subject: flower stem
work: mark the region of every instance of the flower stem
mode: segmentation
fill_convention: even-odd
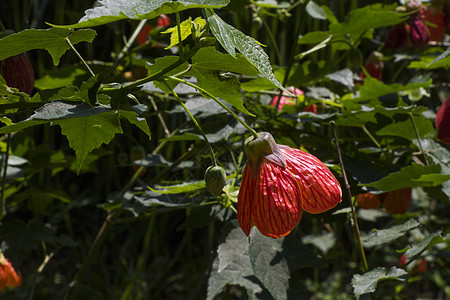
[[[169,78],[192,87],[203,93],[212,99],[229,113],[240,123],[248,130],[249,130],[252,135],[256,138],[258,137],[258,133],[248,125],[241,119],[230,109],[225,105],[218,99],[210,93],[204,89],[192,83],[186,81],[173,76],[169,76],[171,77]]]
[[[188,115],[195,125],[200,132],[208,146],[213,160],[214,166],[217,166],[217,164],[214,152],[211,145],[206,136],[203,130],[200,125],[195,118],[190,112],[184,103],[173,89],[165,82],[164,83],[167,88],[171,90],[171,92],[175,97]]]
[[[419,133],[413,116],[412,112],[409,112],[409,114],[414,130],[418,143],[420,149],[425,161],[425,163],[428,167],[429,163],[428,159],[424,151],[421,141]]]
[[[80,59],[86,67],[92,76],[93,78],[95,75],[94,73],[89,66],[80,54],[73,45],[68,37],[65,38],[67,42],[72,49],[75,53]]]
[[[182,56],[184,52],[184,49],[182,43],[181,29],[180,16],[178,10],[175,15],[176,15],[177,29],[178,34],[179,52],[180,56]]]
[[[334,121],[331,121],[331,123],[338,155],[340,164],[342,170],[343,178],[344,176],[345,187],[348,193],[348,196],[350,201],[353,220],[353,225],[358,246],[358,247],[363,265],[362,264],[362,269],[365,274],[368,270],[368,266],[367,261],[361,240],[360,232],[354,205],[352,201],[352,196],[349,183],[346,174],[340,149]]]

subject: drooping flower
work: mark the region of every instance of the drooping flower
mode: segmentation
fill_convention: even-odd
[[[7,260],[1,252],[0,253],[0,291],[4,289],[6,286],[13,287],[17,287],[21,285],[22,283],[22,279],[20,274],[16,273],[16,272],[11,264],[8,259]]]
[[[309,213],[315,214],[324,212],[336,206],[341,200],[341,189],[339,183],[327,167],[316,157],[300,150],[277,144],[270,133],[264,132],[259,134],[258,138],[246,142],[245,150],[247,155],[248,161],[245,167],[238,197],[238,218],[239,224],[245,234],[249,235],[251,228],[255,225],[263,235],[273,238],[277,238],[288,235],[299,222],[303,210]]]
[[[450,95],[441,106],[437,112],[435,121],[437,130],[438,132],[438,139],[445,143],[449,144],[450,142]]]

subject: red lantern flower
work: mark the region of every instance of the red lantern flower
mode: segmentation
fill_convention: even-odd
[[[246,235],[249,235],[251,228],[255,225],[263,235],[274,238],[278,238],[288,235],[299,222],[303,210],[313,214],[322,213],[336,206],[341,200],[341,189],[338,182],[326,166],[314,156],[300,150],[277,144],[269,133],[264,132],[259,134],[258,138],[246,142],[245,150],[248,158],[248,162],[245,168],[238,196],[238,219],[240,226]]]
[[[423,17],[420,13],[414,13],[410,18],[410,25],[411,30],[410,35],[412,46],[417,47],[425,47],[428,43],[430,39],[430,34],[428,29],[426,25],[425,24]]]
[[[20,273],[18,275],[11,264],[8,259],[5,258],[1,252],[0,254],[0,291],[3,290],[6,286],[13,287],[17,287],[21,285],[22,283],[22,279]]]
[[[136,39],[138,44],[141,45],[145,43],[148,39],[148,37],[151,32],[151,31],[155,29],[155,27],[154,27],[150,25],[144,25],[144,26],[139,33]],[[161,14],[158,18],[156,28],[160,28],[166,27],[170,25],[170,19],[167,15],[163,14]]]
[[[449,144],[450,142],[450,97],[448,97],[439,109],[436,114],[436,118],[435,120],[436,126],[438,133],[438,138],[443,142]]]
[[[411,188],[405,188],[403,189],[397,190],[386,193],[384,198],[382,202],[383,202],[383,206],[388,213],[395,214],[404,214],[408,209],[411,198],[411,192],[412,192]]]
[[[381,204],[381,202],[385,196],[384,193],[380,194],[374,194],[370,192],[368,192],[363,194],[359,194],[356,196],[356,200],[359,206],[364,209],[371,209],[379,207]]]

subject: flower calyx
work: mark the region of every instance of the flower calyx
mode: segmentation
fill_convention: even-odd
[[[221,167],[216,165],[208,167],[205,173],[205,182],[207,190],[214,196],[218,196],[222,191],[223,187],[225,186],[226,180],[226,174],[225,169]]]
[[[271,134],[267,132],[258,133],[258,138],[250,137],[245,142],[245,153],[246,151],[249,166],[252,173],[253,177],[257,177],[262,163],[263,159],[266,159],[271,162],[281,167],[286,167],[286,161],[284,156],[282,152]]]

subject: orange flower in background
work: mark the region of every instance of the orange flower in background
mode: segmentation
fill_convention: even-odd
[[[435,122],[438,133],[438,139],[445,143],[449,144],[450,142],[450,95],[441,106],[437,112]]]
[[[356,200],[361,208],[366,209],[371,209],[379,207],[382,203],[386,211],[392,214],[404,214],[408,209],[411,198],[411,188],[406,188],[398,190],[377,194],[370,193],[370,192],[356,195]]]
[[[404,214],[407,210],[408,209],[411,198],[411,192],[412,192],[411,188],[407,188],[398,190],[388,192],[383,200],[383,206],[387,212],[391,213],[392,214]]]
[[[370,192],[366,192],[368,193],[360,194],[356,195],[356,200],[359,206],[364,209],[371,209],[379,207],[381,204],[381,202],[385,196],[384,193],[380,194],[374,194]]]
[[[263,235],[274,238],[278,238],[288,235],[299,222],[303,210],[309,213],[315,214],[324,212],[336,206],[341,200],[341,188],[337,180],[326,166],[314,156],[297,149],[282,145],[278,145],[269,133],[264,132],[259,134],[258,138],[246,142],[245,150],[247,155],[248,161],[245,167],[238,197],[238,218],[239,224],[243,231],[248,236],[252,227],[256,226]]]
[[[22,279],[20,273],[18,275],[11,264],[8,259],[7,260],[1,252],[0,254],[0,291],[4,289],[6,286],[13,287],[17,287],[21,285],[22,283]]]

